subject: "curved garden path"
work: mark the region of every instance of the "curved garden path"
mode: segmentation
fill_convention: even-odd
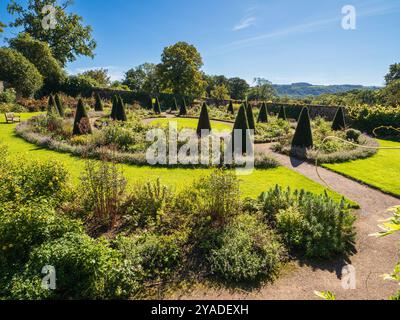
[[[188,295],[177,295],[173,298],[190,299],[247,299],[282,300],[318,299],[314,294],[314,290],[321,291],[330,291],[335,293],[338,299],[371,299],[376,300],[387,299],[400,289],[397,283],[383,280],[382,275],[391,272],[399,259],[399,245],[400,235],[377,239],[369,235],[378,231],[378,224],[380,220],[387,219],[391,215],[386,211],[392,207],[400,204],[400,200],[323,168],[317,169],[323,180],[318,176],[315,166],[271,151],[271,144],[257,144],[256,151],[273,155],[282,165],[303,175],[323,185],[324,181],[334,190],[359,204],[361,209],[356,212],[358,218],[356,224],[357,237],[355,247],[355,252],[347,259],[339,259],[330,262],[300,261],[292,262],[274,284],[264,286],[263,288],[249,291],[232,291],[217,288],[195,289]],[[342,286],[342,268],[348,264],[354,265],[356,272],[356,290],[345,290]]]

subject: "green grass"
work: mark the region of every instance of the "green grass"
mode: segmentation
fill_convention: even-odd
[[[326,164],[325,167],[339,173],[355,179],[377,188],[385,192],[398,196],[400,196],[400,143],[396,142],[381,140],[378,141],[382,147],[398,147],[398,150],[381,150],[374,156],[370,158],[361,160],[357,160],[345,163],[337,164]]]
[[[160,119],[154,120],[149,124],[154,125],[159,125],[163,126],[168,125],[169,122],[177,122],[178,128],[178,130],[185,129],[185,128],[194,129],[196,130],[198,125],[198,119],[180,118],[175,118],[169,119],[164,118]],[[211,121],[211,125],[212,129],[217,131],[232,130],[232,125],[226,123],[215,121]]]
[[[318,194],[324,193],[324,187],[301,175],[284,167],[267,170],[255,170],[251,175],[238,177],[241,181],[241,191],[243,196],[258,197],[261,193],[278,184],[284,187],[290,186],[293,189],[303,189]],[[23,158],[28,161],[33,160],[55,160],[61,162],[68,170],[74,182],[77,183],[80,175],[84,167],[84,160],[68,154],[59,153],[38,147],[29,143],[18,137],[14,133],[15,125],[9,125],[0,123],[0,144],[6,145],[12,157]],[[130,183],[135,182],[154,180],[160,178],[162,183],[176,187],[178,189],[183,189],[194,181],[209,174],[212,169],[182,169],[156,168],[147,166],[141,167],[126,165],[121,165],[125,176]],[[342,196],[336,193],[329,191],[328,193],[337,200],[341,200]],[[23,120],[35,114],[22,114]]]

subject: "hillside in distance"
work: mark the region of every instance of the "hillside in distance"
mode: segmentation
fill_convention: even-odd
[[[328,86],[320,85],[314,85],[307,83],[294,83],[289,85],[285,85],[273,84],[274,87],[277,92],[278,96],[286,96],[294,98],[300,98],[310,96],[318,96],[322,94],[330,94],[341,93],[350,91],[355,90],[371,90],[381,89],[378,87],[368,87],[360,85],[326,85]]]

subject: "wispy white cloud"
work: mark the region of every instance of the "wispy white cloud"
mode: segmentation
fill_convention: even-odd
[[[254,25],[256,21],[256,18],[253,16],[249,16],[251,17],[246,17],[241,20],[238,24],[233,27],[233,31],[237,31],[242,30]]]
[[[327,26],[337,23],[339,27],[342,17],[339,13],[336,17],[328,18],[296,25],[266,33],[250,37],[235,41],[223,46],[222,49],[229,51],[258,45],[270,39],[287,37],[299,34],[318,31]],[[400,4],[386,6],[384,5],[367,8],[363,8],[357,12],[357,18],[377,16],[380,15],[384,15],[399,11],[400,7]],[[246,23],[245,19],[234,28],[242,26],[244,28],[249,26],[252,24]]]

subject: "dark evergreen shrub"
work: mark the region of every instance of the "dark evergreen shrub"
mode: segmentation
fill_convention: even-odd
[[[233,152],[239,151],[238,150],[240,146],[236,145],[234,137],[235,137],[235,131],[237,130],[241,130],[242,142],[242,154],[247,153],[247,149],[246,140],[248,136],[247,131],[249,128],[249,126],[247,118],[247,114],[245,105],[242,105],[240,108],[237,116],[235,122],[232,135],[232,144]]]
[[[227,112],[233,114],[234,114],[234,110],[233,103],[234,102],[230,101]]]
[[[206,103],[203,103],[203,104],[200,115],[198,124],[197,131],[198,136],[201,136],[202,132],[202,130],[207,130],[211,131],[211,124],[207,107]]]
[[[118,99],[116,95],[115,94],[112,98],[112,107],[111,114],[110,116],[112,120],[117,120],[116,115],[116,111],[118,107]]]
[[[77,106],[76,111],[73,130],[73,135],[78,135],[91,133],[92,132],[90,122],[85,108],[82,99],[79,99]]]
[[[335,131],[345,130],[346,128],[345,116],[345,112],[343,107],[340,107],[337,111],[333,122],[332,129]]]
[[[171,108],[171,111],[178,111],[178,104],[176,99],[174,96],[174,102]]]
[[[184,98],[182,99],[182,103],[181,105],[179,114],[180,116],[184,116],[187,115],[187,111],[186,102]]]
[[[255,130],[255,121],[252,106],[249,104],[248,104],[246,109],[246,113],[248,121],[249,129],[254,130]]]
[[[64,117],[64,106],[58,94],[56,94],[55,97],[55,104],[57,108],[58,112],[61,117]]]
[[[285,107],[283,106],[281,106],[278,116],[279,119],[287,120],[286,111]]]
[[[159,100],[160,99],[156,98],[156,102],[154,103],[153,108],[154,113],[158,115],[161,114],[161,107],[159,101]]]
[[[118,96],[117,101],[117,106],[115,116],[116,116],[116,120],[121,121],[127,121],[127,118],[125,108],[125,104],[123,100],[120,96]]]
[[[266,103],[264,102],[261,107],[258,119],[258,123],[268,123],[268,112]]]
[[[53,95],[50,95],[49,97],[47,111],[48,115],[55,114],[59,114],[59,112]]]
[[[294,147],[302,147],[311,148],[313,145],[313,141],[309,111],[307,107],[304,107],[302,111],[301,112],[298,122],[295,134],[293,138],[292,145]]]
[[[103,102],[99,94],[100,93],[96,93],[95,98],[95,111],[99,111],[97,112],[103,111]]]

